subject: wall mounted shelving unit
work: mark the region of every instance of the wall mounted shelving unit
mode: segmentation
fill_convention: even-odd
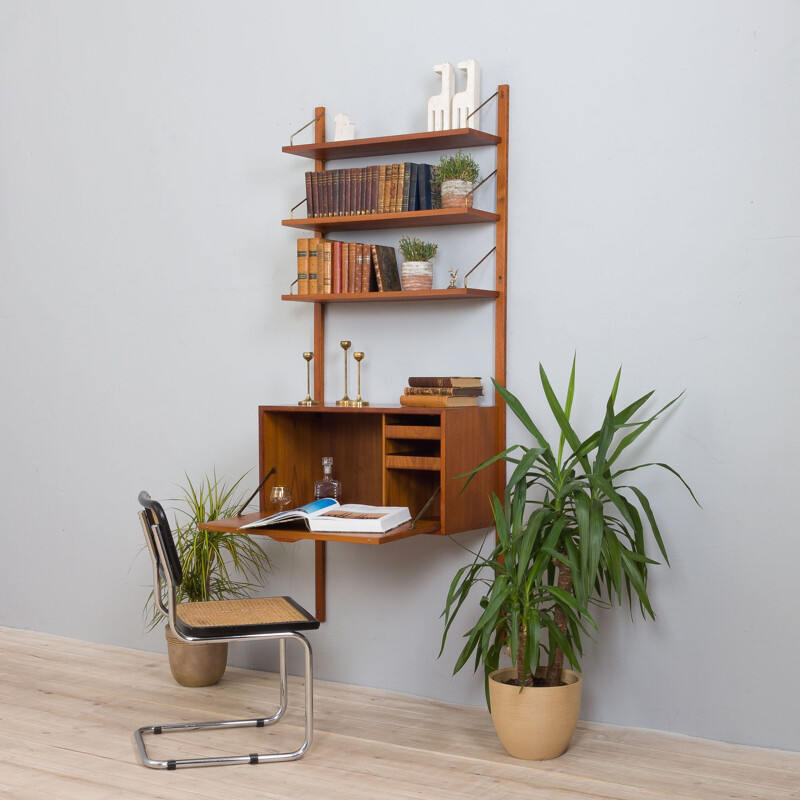
[[[263,406],[259,408],[259,467],[261,479],[273,465],[290,485],[298,505],[311,499],[323,456],[333,456],[337,474],[344,483],[345,501],[379,505],[407,505],[415,518],[433,498],[418,520],[382,534],[315,533],[295,528],[249,530],[282,541],[314,540],[315,548],[316,617],[325,621],[326,542],[383,544],[421,534],[447,535],[492,525],[489,492],[503,493],[504,473],[502,465],[483,471],[462,494],[464,479],[455,478],[505,448],[505,404],[495,391],[494,405],[463,408],[415,408],[398,406],[355,408],[324,404],[325,324],[327,307],[347,303],[381,303],[482,301],[494,304],[494,378],[506,384],[506,291],[509,86],[501,85],[491,99],[497,104],[497,134],[492,134],[470,128],[334,142],[325,142],[325,108],[315,109],[315,142],[284,147],[283,152],[314,160],[314,171],[323,171],[329,161],[494,146],[497,158],[495,211],[467,208],[337,217],[282,220],[285,227],[312,232],[318,237],[337,231],[388,229],[449,225],[492,224],[495,228],[495,289],[444,289],[410,292],[284,295],[282,301],[313,304],[315,406]],[[267,489],[262,489],[259,513],[206,524],[200,527],[231,531],[268,513]]]

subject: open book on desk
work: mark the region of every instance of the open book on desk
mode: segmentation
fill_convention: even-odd
[[[335,499],[323,498],[297,508],[277,513],[241,527],[241,529],[282,526],[302,521],[311,532],[386,532],[410,520],[411,516],[408,507],[385,507],[356,504],[339,504]]]

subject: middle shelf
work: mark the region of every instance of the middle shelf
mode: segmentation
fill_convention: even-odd
[[[287,227],[323,233],[334,231],[351,231],[377,229],[390,229],[444,226],[464,224],[497,223],[501,217],[496,213],[465,207],[463,208],[445,208],[430,210],[376,214],[367,214],[332,217],[303,218],[283,220],[282,224]]]

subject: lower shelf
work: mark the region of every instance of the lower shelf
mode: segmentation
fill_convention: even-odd
[[[271,527],[259,528],[252,528],[242,531],[241,527],[256,521],[265,515],[261,511],[249,514],[200,524],[199,529],[225,533],[236,532],[267,536],[278,541],[291,542],[304,540],[345,542],[362,544],[379,545],[423,534],[432,534],[439,533],[441,529],[439,519],[420,519],[414,528],[410,522],[386,532],[379,533],[349,532],[313,532],[299,526],[280,528]]]

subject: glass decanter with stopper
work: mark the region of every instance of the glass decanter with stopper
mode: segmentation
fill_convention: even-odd
[[[331,498],[341,502],[341,482],[332,478],[332,469],[333,461],[332,457],[322,457],[323,476],[321,480],[316,481],[314,485],[314,499]]]

